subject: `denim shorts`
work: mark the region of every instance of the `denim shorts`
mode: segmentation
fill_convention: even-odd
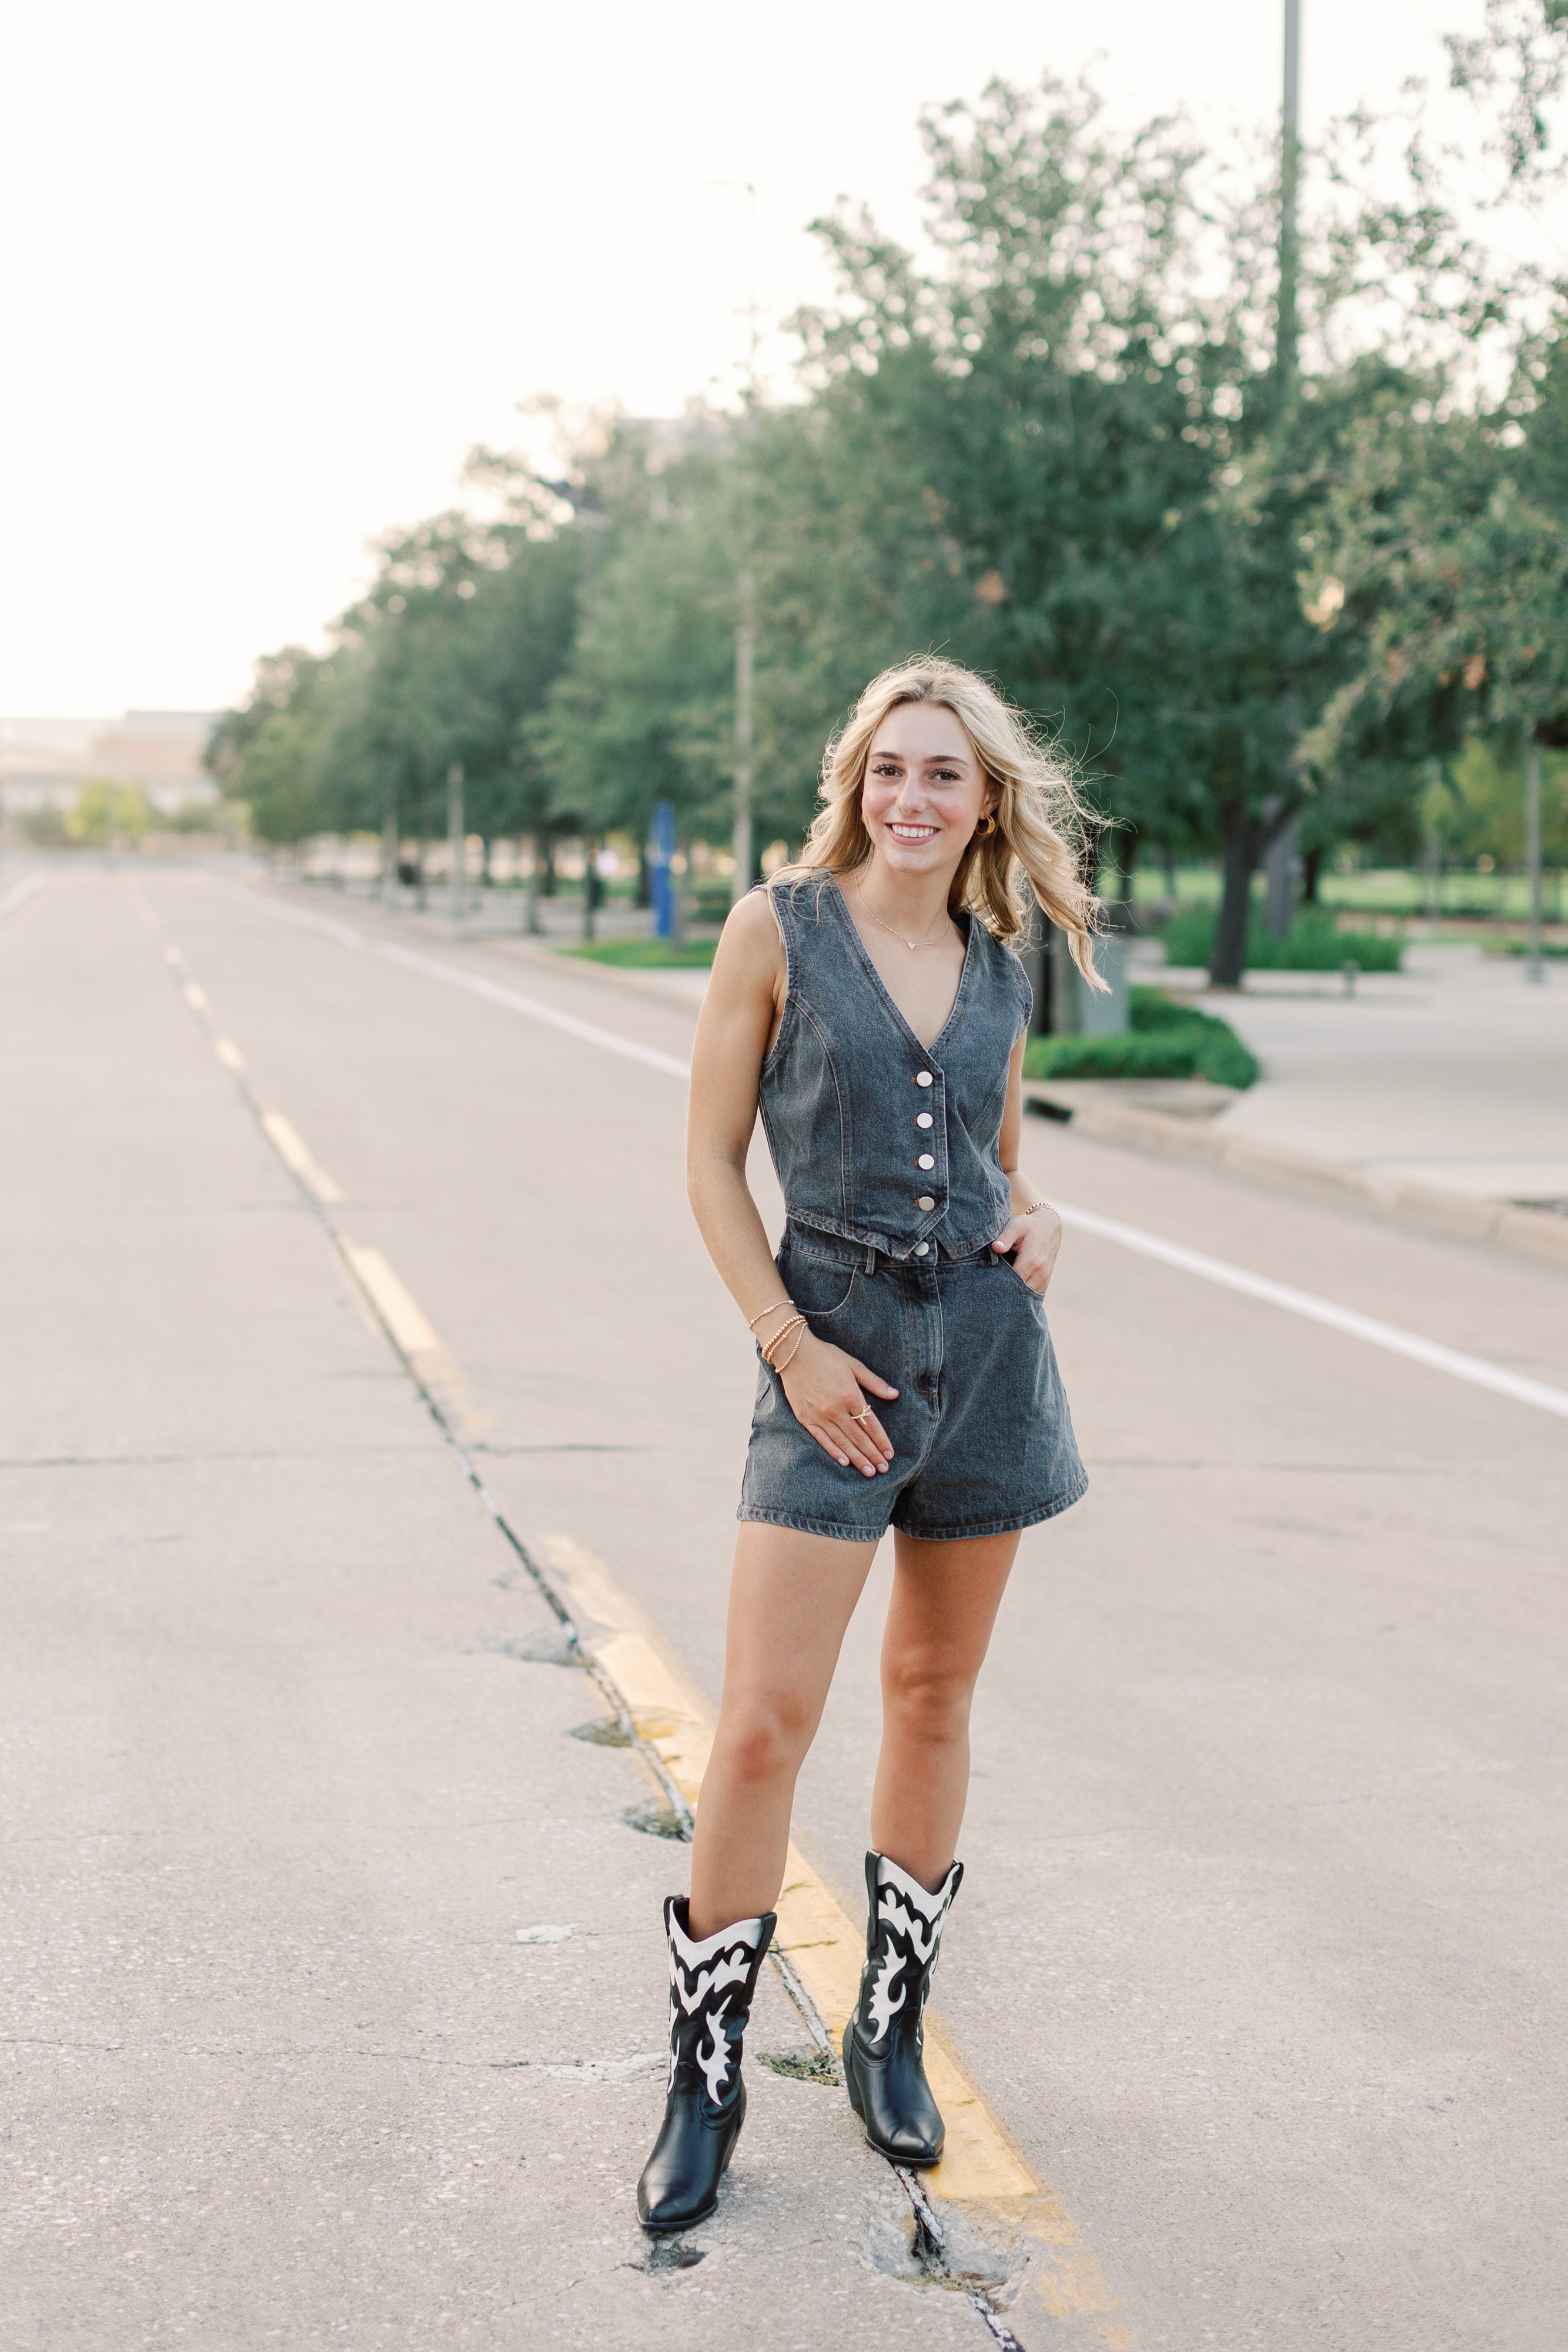
[[[833,1460],[796,1420],[777,1374],[762,1362],[737,1517],[832,1538],[873,1541],[893,1527],[926,1540],[959,1540],[1014,1531],[1047,1520],[1077,1501],[1087,1487],[1040,1297],[988,1248],[962,1258],[945,1257],[936,1244],[925,1258],[903,1260],[791,1222],[776,1261],[783,1284],[816,1335],[845,1350],[901,1391],[892,1402],[867,1396],[895,1450],[890,1469],[873,1478]]]

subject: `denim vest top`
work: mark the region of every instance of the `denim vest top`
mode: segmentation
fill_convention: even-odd
[[[962,974],[948,1021],[929,1049],[922,1045],[897,1009],[867,953],[835,880],[816,874],[769,887],[788,962],[788,993],[779,1031],[760,1075],[760,1107],[775,1168],[791,1219],[903,1260],[926,1254],[934,1242],[950,1257],[971,1255],[992,1240],[1012,1214],[1010,1186],[999,1165],[998,1143],[1011,1051],[1029,1022],[1032,993],[1021,963],[973,914],[956,919],[968,929]]]

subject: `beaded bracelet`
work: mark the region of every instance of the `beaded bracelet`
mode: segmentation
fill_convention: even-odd
[[[1017,1216],[1029,1217],[1044,1208],[1051,1208],[1054,1205],[1042,1198],[1032,1202],[1022,1212],[1014,1212]]]
[[[787,1297],[762,1310],[749,1320],[747,1327],[748,1330],[755,1330],[758,1324],[780,1307],[792,1306],[793,1302]]]
[[[803,1332],[806,1326],[806,1317],[798,1313],[779,1327],[776,1332],[770,1336],[766,1345],[758,1343],[764,1360],[772,1368],[777,1369],[771,1352],[789,1333],[799,1328]]]
[[[793,1347],[781,1364],[772,1364],[770,1359],[770,1369],[774,1370],[777,1376],[781,1377],[783,1370],[789,1367],[807,1334],[806,1318],[800,1318],[801,1328]]]

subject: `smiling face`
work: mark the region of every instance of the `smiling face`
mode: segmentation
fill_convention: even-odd
[[[879,725],[868,755],[862,793],[862,815],[875,855],[894,874],[920,875],[955,869],[982,814],[995,811],[1000,793],[984,771],[962,723],[954,712],[933,702],[898,704]]]

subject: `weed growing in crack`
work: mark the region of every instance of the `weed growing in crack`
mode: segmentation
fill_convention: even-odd
[[[830,2086],[839,2086],[843,2080],[840,2066],[830,2051],[817,2050],[807,2055],[758,2053],[758,2062],[776,2074],[790,2079]]]
[[[632,1745],[632,1738],[614,1717],[599,1718],[573,1728],[568,1735],[575,1739],[609,1748],[626,1748]]]
[[[669,1805],[651,1798],[640,1804],[623,1810],[618,1817],[629,1827],[642,1833],[682,1843],[690,1841],[687,1822]]]

